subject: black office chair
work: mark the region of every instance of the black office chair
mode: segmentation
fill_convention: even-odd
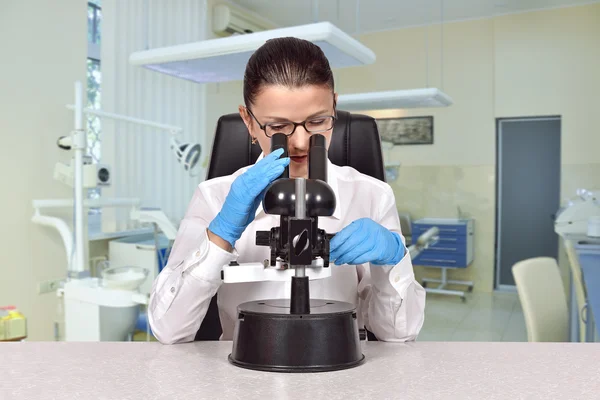
[[[354,114],[338,110],[328,153],[328,157],[333,164],[341,166],[350,166],[362,173],[380,180],[385,181],[385,174],[380,139],[375,119],[364,115]],[[240,115],[236,113],[222,116],[218,121],[213,144],[207,179],[230,175],[241,168],[253,164],[262,152],[258,144],[252,145],[248,131]],[[217,305],[217,294],[212,299],[206,315],[196,335],[195,340],[218,340],[222,332]],[[371,333],[367,332],[369,340],[377,340]]]

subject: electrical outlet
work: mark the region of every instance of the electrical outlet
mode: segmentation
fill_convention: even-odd
[[[62,285],[63,280],[61,279],[56,279],[54,280],[50,280],[38,283],[38,294],[43,294],[47,293],[56,292]]]

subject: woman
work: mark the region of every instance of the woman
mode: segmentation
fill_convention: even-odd
[[[265,214],[259,206],[266,187],[289,166],[290,177],[308,177],[307,155],[310,135],[315,132],[324,135],[329,145],[333,128],[337,95],[334,91],[334,80],[328,61],[319,47],[310,42],[293,38],[281,38],[268,41],[252,55],[246,67],[243,90],[245,106],[240,106],[239,110],[254,143],[258,142],[263,152],[256,163],[231,175],[202,182],[197,189],[181,224],[167,265],[154,282],[149,308],[149,319],[154,335],[164,344],[192,341],[205,315],[212,297],[219,291],[218,304],[224,340],[231,340],[237,315],[236,308],[242,302],[272,298],[289,298],[290,282],[262,282],[222,284],[220,269],[234,259],[240,263],[261,262],[270,257],[270,248],[255,246],[256,230],[267,230],[279,224],[279,216]],[[380,341],[414,341],[423,323],[425,292],[415,280],[411,261],[404,244],[393,193],[389,185],[360,173],[349,167],[340,167],[328,163],[328,183],[336,193],[337,207],[332,217],[319,218],[319,228],[331,233],[338,232],[330,242],[330,258],[334,263],[331,278],[311,281],[311,297],[349,302],[358,305],[359,326],[366,326]],[[280,158],[282,150],[270,154],[270,136],[278,131],[288,135],[288,158]]]

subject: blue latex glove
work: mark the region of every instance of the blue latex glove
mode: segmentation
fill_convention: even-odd
[[[234,180],[221,210],[209,225],[208,229],[213,233],[228,242],[233,247],[248,225],[254,220],[256,211],[265,194],[267,187],[284,172],[285,167],[289,165],[290,157],[279,158],[283,153],[283,149],[277,149],[258,162]]]
[[[401,260],[405,252],[405,247],[399,234],[391,231],[369,218],[361,218],[351,223],[334,236],[330,242],[330,260],[334,260],[336,265],[348,264],[353,265],[357,265],[369,262],[375,265],[395,265]]]

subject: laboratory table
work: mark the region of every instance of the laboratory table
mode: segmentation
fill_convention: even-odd
[[[155,342],[97,343],[23,342],[0,344],[0,399],[78,399],[262,399],[519,399],[553,399],[560,398],[597,399],[600,394],[600,346],[592,343],[545,343],[427,342],[398,343],[364,342],[365,363],[353,369],[323,373],[301,374],[271,373],[241,369],[228,363],[227,356],[231,348],[231,342],[200,342],[176,345],[162,345]]]

